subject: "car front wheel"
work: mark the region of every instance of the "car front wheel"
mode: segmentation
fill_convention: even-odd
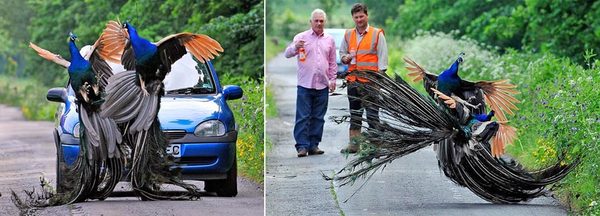
[[[57,131],[54,131],[54,136],[56,148],[57,157],[56,158],[56,190],[59,194],[60,193],[64,191],[63,185],[63,177],[62,173],[64,164],[63,153],[62,145],[61,145],[59,136]]]
[[[238,194],[237,187],[237,160],[235,157],[234,163],[231,169],[227,173],[227,178],[220,180],[205,180],[205,190],[208,192],[216,192],[217,196],[224,197],[234,197]]]

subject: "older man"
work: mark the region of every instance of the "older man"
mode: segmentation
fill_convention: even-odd
[[[367,6],[360,3],[355,3],[351,9],[351,14],[356,27],[346,30],[345,36],[340,47],[340,54],[342,62],[349,65],[349,73],[346,78],[348,83],[347,93],[349,97],[349,105],[351,117],[351,123],[349,131],[349,136],[350,140],[347,147],[341,150],[342,153],[356,153],[359,149],[359,145],[353,142],[353,139],[358,136],[361,132],[363,110],[366,109],[367,119],[371,122],[379,122],[379,110],[366,104],[361,104],[360,98],[363,97],[363,86],[369,83],[364,77],[360,77],[359,73],[383,73],[387,70],[388,58],[388,52],[383,30],[369,25],[368,20],[368,13]]]
[[[326,13],[320,9],[315,9],[311,14],[310,25],[311,23],[311,29],[300,33],[295,36],[292,43],[288,46],[284,54],[288,59],[297,55],[298,75],[296,110],[296,118],[294,130],[295,146],[298,158],[308,155],[323,154],[324,152],[318,148],[322,138],[324,122],[324,116],[326,112],[328,103],[328,92],[333,92],[336,87],[335,79],[337,70],[336,57],[336,49],[334,40],[332,36],[324,33],[324,28],[326,21]]]

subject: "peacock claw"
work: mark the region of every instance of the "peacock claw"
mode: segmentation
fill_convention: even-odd
[[[142,79],[143,78],[139,77],[140,85],[141,88],[144,96],[148,96],[149,94],[146,88],[145,83]]]

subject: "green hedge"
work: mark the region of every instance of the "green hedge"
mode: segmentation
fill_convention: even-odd
[[[19,107],[23,113],[24,117],[29,120],[41,120],[52,121],[58,104],[46,100],[46,96],[48,88],[33,80],[17,79],[12,77],[2,76],[0,74],[0,104],[7,104],[7,105]]]
[[[221,76],[221,83],[224,85],[233,84],[238,85],[243,89],[244,95],[241,99],[228,101],[228,103],[233,112],[239,131],[237,145],[238,169],[243,175],[248,177],[254,181],[260,183],[264,181],[263,173],[264,169],[264,116],[263,112],[264,104],[264,95],[263,91],[264,85],[262,80],[256,81],[247,77],[237,77]]]

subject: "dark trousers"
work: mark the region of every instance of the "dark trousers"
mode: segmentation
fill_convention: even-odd
[[[294,129],[294,137],[296,141],[296,145],[295,146],[297,150],[303,149],[310,150],[318,147],[322,137],[324,124],[324,116],[327,110],[328,100],[328,93],[329,89],[327,88],[320,90],[304,88],[298,85],[297,90],[296,113],[296,119]]]
[[[364,95],[364,85],[369,85],[356,82],[349,82],[348,85],[347,92],[349,101],[349,105],[351,117],[351,121],[350,130],[361,130],[363,112],[366,108],[367,120],[370,122],[379,122],[379,110],[375,107],[364,104],[361,102],[361,98],[369,98],[369,96]],[[369,124],[369,128],[375,128],[378,126],[375,124]]]

